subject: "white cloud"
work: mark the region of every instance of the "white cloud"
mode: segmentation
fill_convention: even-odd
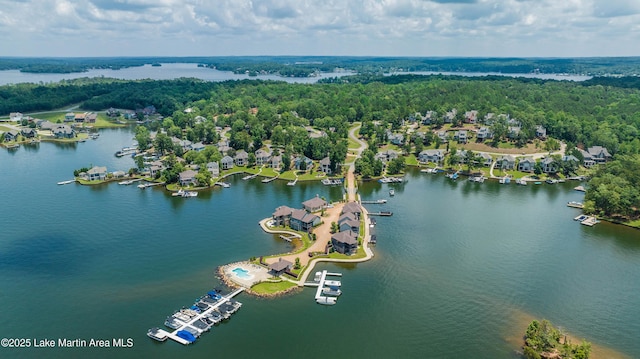
[[[0,56],[87,55],[95,56],[142,55],[231,55],[274,54],[425,56],[553,56],[640,55],[633,52],[639,45],[640,2],[635,0],[397,0],[121,0],[0,0],[0,33],[3,38]]]

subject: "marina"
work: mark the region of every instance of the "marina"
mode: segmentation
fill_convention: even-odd
[[[196,341],[199,336],[224,319],[227,319],[240,308],[243,304],[232,299],[243,291],[243,286],[228,295],[224,296],[214,290],[210,291],[204,296],[200,298],[189,308],[183,308],[167,318],[164,325],[174,330],[170,332],[155,327],[148,330],[147,336],[155,340],[163,342],[167,339],[171,339],[181,344],[186,345],[190,344]]]

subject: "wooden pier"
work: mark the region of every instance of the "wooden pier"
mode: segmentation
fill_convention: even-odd
[[[261,181],[263,183],[268,183],[277,179],[278,179],[278,176],[274,177],[268,178],[266,178]]]
[[[162,183],[149,183],[139,184],[137,187],[141,189],[147,189],[145,188],[156,186],[163,185],[167,184],[164,182],[160,182]]]
[[[369,212],[368,215],[373,216],[392,216],[393,214],[393,212],[387,211],[384,211],[380,212]]]
[[[362,199],[361,204],[383,204],[387,203],[387,200],[385,199],[380,199],[376,200],[363,200]]]

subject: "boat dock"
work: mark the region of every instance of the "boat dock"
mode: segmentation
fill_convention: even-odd
[[[298,180],[298,179],[297,175],[296,178],[294,180],[287,183],[288,186],[295,186]]]
[[[342,273],[331,273],[326,270],[321,271],[323,272],[316,272],[316,278],[318,283],[315,297],[316,303],[326,305],[332,305],[336,304],[337,298],[341,293],[340,289],[337,288],[341,286],[340,281],[334,280],[326,280],[327,276],[342,276]]]
[[[226,182],[222,182],[218,181],[219,182],[215,182],[214,185],[220,186],[224,188],[230,188],[230,184]]]
[[[199,336],[202,332],[206,331],[211,327],[203,329],[195,322],[200,322],[204,318],[208,318],[210,314],[220,307],[245,290],[243,286],[228,295],[223,297],[214,304],[210,306],[205,310],[192,317],[186,321],[181,321],[179,326],[172,332],[168,332],[162,329],[153,328],[153,339],[160,341],[164,341],[168,338],[173,340],[181,344],[186,345],[191,343],[196,339],[188,340],[178,335],[179,332],[186,331],[191,333],[196,332],[195,336]]]
[[[575,189],[574,190],[582,192],[586,192],[586,188],[583,186],[577,186],[573,188]]]
[[[569,207],[581,209],[584,208],[584,204],[580,202],[572,201],[571,201],[567,203],[568,208]]]
[[[164,185],[165,183],[166,182],[163,182],[159,183],[149,183],[139,184],[137,187],[141,189],[146,189],[147,187],[151,187],[160,185]]]
[[[298,239],[301,238],[297,235],[292,235],[286,236],[282,234],[280,234],[279,237],[280,238],[288,242],[292,242],[293,239]]]
[[[579,221],[582,224],[591,227],[600,222],[595,216],[590,216],[582,214],[574,218],[575,221]]]
[[[387,203],[387,200],[385,199],[380,199],[376,200],[363,200],[362,199],[361,204],[383,204]]]
[[[138,178],[138,179],[125,180],[125,181],[118,182],[119,185],[129,185],[139,181],[140,181],[144,180],[142,178]]]
[[[373,216],[392,216],[393,214],[393,212],[387,211],[383,211],[379,212],[369,212],[368,215]]]
[[[276,177],[266,178],[261,181],[263,183],[268,183],[277,179],[278,177],[277,175]]]
[[[254,174],[252,175],[248,175],[243,177],[242,180],[247,180],[255,178],[259,175],[258,174]]]
[[[592,216],[586,216],[588,217],[580,222],[583,225],[589,226],[591,227],[600,222],[596,217]]]

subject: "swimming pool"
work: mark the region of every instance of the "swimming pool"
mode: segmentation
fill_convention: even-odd
[[[238,267],[237,267],[232,270],[232,271],[235,275],[237,277],[241,279],[252,279],[253,277],[253,275],[249,274],[249,271],[245,269]]]

